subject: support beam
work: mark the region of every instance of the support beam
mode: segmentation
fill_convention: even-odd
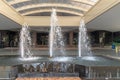
[[[85,22],[87,23],[94,19],[95,18],[108,10],[113,7],[117,4],[120,3],[120,0],[100,0],[93,8],[86,13],[84,17],[85,17]]]
[[[91,5],[91,6],[95,4],[94,2],[86,0],[74,0],[72,1],[78,2],[89,5]]]
[[[37,17],[29,16],[25,16],[24,19],[27,24],[29,24],[29,26],[35,26],[46,27],[50,26],[50,16],[35,16]],[[81,17],[75,16],[65,16],[67,17],[63,16],[65,17],[61,16],[58,16],[59,25],[62,26],[70,27],[73,26],[79,26]]]
[[[72,1],[83,3],[89,5],[94,5],[94,2],[93,2],[86,0],[74,0]],[[29,0],[12,0],[14,1],[10,1],[9,4],[12,5],[24,2],[31,1]]]
[[[75,6],[67,4],[64,4],[60,3],[62,4],[58,3],[54,3],[52,4],[48,3],[44,3],[42,4],[38,4],[28,5],[21,7],[15,9],[18,11],[20,11],[29,9],[33,8],[46,7],[61,7],[73,9],[83,11],[85,12],[89,10],[88,9],[80,7],[81,6]]]
[[[2,0],[0,0],[0,14],[1,14],[9,18],[19,24],[23,24],[24,20],[23,16],[22,16],[18,13],[6,3]]]
[[[22,15],[25,15],[23,16],[28,15],[37,13],[48,12],[52,12],[52,9],[42,9],[44,10],[39,9],[41,10],[36,10],[23,13]],[[72,14],[80,16],[84,16],[82,15],[84,14],[80,13],[74,11],[62,10],[57,8],[57,12],[60,12]]]
[[[31,0],[12,0],[14,1],[10,1],[9,4],[12,5],[24,2],[29,1]]]

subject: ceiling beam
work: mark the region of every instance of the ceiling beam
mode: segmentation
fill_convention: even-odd
[[[0,14],[1,14],[9,18],[19,24],[23,24],[24,19],[23,16],[22,16],[12,8],[4,1],[2,0],[0,0]]]
[[[52,12],[52,9],[41,9],[43,10],[39,9],[41,10],[36,10],[23,13],[21,14],[25,16],[26,15],[34,14],[37,13],[48,12]],[[57,10],[55,11],[60,12],[67,13],[80,16],[83,16],[83,14],[73,11],[63,10],[57,8]]]
[[[85,4],[93,6],[93,5],[96,3],[91,1],[85,0],[73,0],[73,1]]]
[[[85,22],[88,23],[89,22],[98,16],[110,9],[119,3],[120,3],[120,0],[100,0],[97,4],[84,15],[85,19]]]
[[[18,11],[27,10],[28,9],[40,7],[57,7],[55,8],[60,7],[69,8],[77,10],[84,11],[84,12],[88,11],[88,9],[80,7],[81,6],[75,6],[67,4],[62,4],[58,3],[60,4],[56,3],[52,4],[48,3],[43,3],[45,4],[37,4],[29,5],[17,8],[15,9]]]
[[[24,2],[29,1],[31,0],[12,0],[14,1],[10,1],[9,4],[12,5]]]
[[[89,5],[91,5],[91,6],[95,4],[94,2],[86,0],[74,0],[72,1],[78,2]],[[24,2],[31,1],[29,0],[12,0],[14,1],[10,1],[9,4],[12,5]]]
[[[35,17],[31,16],[25,16],[24,19],[27,24],[29,24],[29,26],[35,26],[33,27],[37,26],[42,27],[46,27],[50,26],[50,16],[33,16]],[[75,16],[63,16],[65,17],[61,16],[58,16],[58,22],[60,26],[70,27],[73,26],[79,26],[80,25],[80,21],[81,17]]]

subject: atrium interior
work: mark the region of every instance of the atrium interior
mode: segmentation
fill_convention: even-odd
[[[0,0],[0,80],[58,80],[115,80],[120,80],[120,16],[119,18],[120,10],[120,0]],[[61,34],[63,40],[57,41],[64,43],[62,49],[64,49],[65,53],[64,55],[60,52],[55,51],[55,49],[60,50],[61,47],[59,43],[52,47],[51,41],[53,43],[61,37]],[[81,47],[85,45],[82,45],[79,40],[86,41],[85,46],[90,46],[89,50],[91,54],[86,56],[86,51],[81,52],[86,48]],[[23,37],[21,37],[24,26],[29,27],[29,32],[23,33]],[[51,30],[52,26],[56,26],[59,28],[54,31]],[[27,57],[23,58],[23,53],[28,51]],[[80,29],[84,24],[85,29],[84,28],[82,33]],[[51,37],[51,33],[57,36],[56,40],[52,35]],[[51,17],[55,10],[56,12],[53,18]],[[80,34],[86,35],[81,38]],[[22,42],[23,40],[30,41],[30,42]],[[29,54],[32,58],[28,60]],[[85,23],[82,25],[82,19]],[[87,36],[86,39],[88,40],[84,40],[85,36]],[[27,50],[22,51],[25,47]],[[86,31],[84,34],[84,30]],[[30,44],[30,48],[28,45]],[[61,32],[59,33],[56,32]]]

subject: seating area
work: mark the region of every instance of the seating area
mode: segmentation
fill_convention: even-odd
[[[37,78],[18,78],[15,80],[82,80],[78,77],[39,77]]]

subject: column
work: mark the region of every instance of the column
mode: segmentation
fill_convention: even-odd
[[[0,48],[2,48],[2,32],[0,30]]]
[[[37,35],[36,37],[36,32],[33,32],[32,36],[32,40],[33,44],[32,42],[34,48],[35,46],[36,48],[37,43],[36,45],[36,41]]]
[[[69,45],[72,46],[73,46],[73,32],[70,32],[69,35]]]
[[[103,31],[101,32],[99,32],[99,39],[100,47],[104,47],[105,41],[105,32]]]

